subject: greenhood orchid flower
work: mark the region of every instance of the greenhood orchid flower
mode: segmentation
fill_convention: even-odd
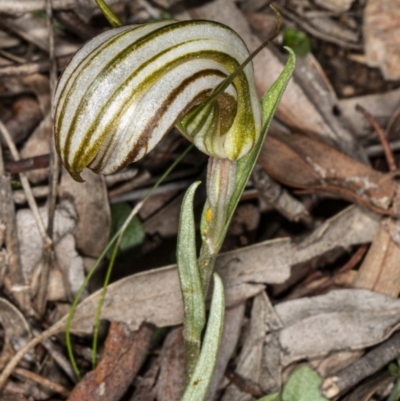
[[[85,167],[102,174],[110,174],[141,158],[151,151],[167,132],[175,125],[185,137],[203,152],[213,157],[235,161],[249,153],[259,138],[262,121],[261,109],[254,82],[253,68],[250,62],[234,79],[232,83],[214,98],[209,97],[249,56],[248,49],[240,37],[228,27],[218,23],[207,21],[163,21],[136,26],[125,26],[112,29],[92,39],[74,56],[62,75],[55,94],[54,111],[56,148],[66,168],[75,179],[81,181],[80,174]]]

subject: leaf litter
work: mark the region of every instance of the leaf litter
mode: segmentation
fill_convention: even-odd
[[[394,22],[400,5],[373,1],[304,1],[278,1],[286,28],[309,37],[311,52],[299,58],[297,68],[278,109],[252,179],[244,194],[216,268],[224,283],[227,308],[221,350],[207,400],[320,400],[338,396],[340,400],[385,400],[395,380],[388,374],[387,365],[398,356],[395,348],[399,326],[399,208],[397,172],[388,170],[383,149],[393,147],[396,160],[398,135],[396,117],[399,104],[397,53],[389,51],[397,41]],[[2,291],[0,316],[2,345],[0,383],[4,390],[0,399],[95,400],[179,400],[183,393],[182,321],[183,309],[174,254],[182,187],[202,176],[206,160],[194,150],[184,159],[179,169],[130,229],[117,260],[114,282],[109,286],[102,311],[104,345],[97,368],[91,371],[87,340],[93,333],[93,320],[101,292],[86,291],[76,311],[71,329],[79,366],[87,374],[77,386],[71,382],[62,334],[66,326],[65,314],[85,276],[84,264],[98,257],[114,231],[123,223],[118,216],[135,206],[135,191],[147,191],[185,145],[173,135],[134,169],[105,178],[84,171],[85,184],[75,183],[64,170],[59,178],[57,207],[54,218],[54,251],[47,288],[45,313],[41,315],[34,307],[44,261],[43,242],[15,172],[27,172],[42,219],[47,222],[46,197],[49,193],[49,138],[51,134],[48,31],[44,1],[4,2],[0,6],[0,77],[0,119],[21,151],[24,164],[13,161],[2,138],[0,209],[0,273]],[[175,1],[133,1],[108,1],[124,23],[146,22],[167,12],[176,19],[212,19],[233,27],[252,50],[264,40],[273,24],[267,9],[268,2],[259,0],[195,2],[189,7],[178,7]],[[59,0],[51,2],[55,10],[56,61],[61,72],[67,60],[87,39],[108,26],[90,1]],[[263,50],[254,61],[257,89],[261,96],[280,72],[285,62],[279,40],[271,47]],[[388,133],[382,144],[373,128],[354,107],[360,103]],[[100,269],[96,281],[105,275]]]

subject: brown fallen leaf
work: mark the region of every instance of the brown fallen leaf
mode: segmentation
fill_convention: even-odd
[[[250,326],[249,331],[238,359],[237,366],[235,373],[253,385],[254,389],[258,389],[259,397],[264,393],[273,392],[275,387],[279,388],[279,384],[274,381],[266,365],[265,350],[266,344],[265,339],[267,334],[270,330],[268,323],[274,321],[273,325],[276,330],[280,328],[280,322],[275,320],[272,316],[274,313],[273,308],[264,291],[254,298],[254,301],[251,314]],[[242,391],[232,382],[226,389],[221,401],[253,401],[252,394]],[[280,365],[279,360],[275,368],[279,371]]]
[[[376,171],[346,155],[325,143],[308,135],[298,134],[282,134],[278,136],[274,134],[268,135],[261,151],[259,162],[269,174],[278,181],[292,187],[331,193],[368,207],[378,213],[390,215],[397,215],[396,205],[397,193],[398,188],[393,176]]]
[[[44,155],[49,153],[50,147],[50,140],[52,133],[52,120],[49,113],[41,122],[32,134],[25,143],[21,151],[21,158],[30,158],[36,156]],[[49,172],[48,168],[42,168],[40,169],[36,169],[32,171],[27,172],[27,176],[30,181],[35,184],[42,182],[48,179]]]
[[[13,139],[14,143],[18,144],[26,138],[38,124],[43,117],[42,110],[41,110],[37,101],[29,97],[25,96],[15,101],[12,107],[12,115],[4,122]],[[4,141],[2,137],[1,142],[4,146]]]
[[[184,388],[184,354],[183,331],[183,327],[179,326],[171,331],[167,336],[164,342],[160,358],[160,369],[156,388],[158,401],[179,401],[182,396]]]
[[[82,173],[82,178],[86,181],[83,183],[79,183],[74,180],[64,168],[59,189],[59,194],[61,198],[68,198],[72,197],[78,218],[76,231],[74,233],[77,248],[86,256],[97,258],[108,243],[111,226],[111,216],[104,176],[98,175],[87,169]]]
[[[4,344],[1,351],[0,358],[0,368],[2,369],[18,349],[29,341],[31,337],[31,333],[30,328],[25,318],[17,308],[5,299],[0,298],[0,320],[2,327],[4,330]],[[28,355],[27,360],[32,358]]]
[[[386,339],[400,327],[400,300],[371,291],[359,289],[344,289],[342,290],[334,290],[324,295],[308,298],[303,298],[280,303],[275,308],[276,312],[282,322],[283,328],[279,333],[279,339],[281,350],[281,362],[284,367],[296,361],[303,359],[324,356],[334,351],[353,350],[359,350],[379,343]]]
[[[136,332],[132,332],[126,324],[114,322],[111,323],[102,358],[95,371],[88,372],[83,379],[77,384],[67,401],[118,401],[126,391],[142,365],[147,356],[150,347],[152,335],[154,331],[154,327],[145,323]]]

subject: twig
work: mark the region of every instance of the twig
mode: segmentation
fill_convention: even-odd
[[[70,395],[70,391],[68,390],[64,387],[45,378],[31,371],[25,370],[27,369],[25,369],[19,368],[15,369],[14,374],[32,381],[59,394],[65,396],[63,397],[67,397]]]
[[[51,239],[53,236],[53,229],[56,204],[57,188],[59,172],[59,164],[57,154],[55,150],[54,139],[54,135],[51,135],[50,154],[49,185],[49,194],[47,204],[48,210],[47,231],[47,236]],[[41,316],[45,311],[47,299],[47,293],[50,270],[54,254],[54,250],[53,247],[44,247],[43,250],[41,268],[38,291],[36,299],[36,308]],[[54,33],[52,24],[53,20],[52,11],[51,0],[46,0],[46,6],[47,22],[49,33],[49,47],[50,69],[50,110],[52,107],[52,101],[56,84],[57,76],[57,68],[55,63],[54,42]]]
[[[37,156],[24,159],[21,159],[17,161],[10,161],[4,163],[5,170],[10,174],[17,174],[34,170],[36,169],[45,168],[49,166],[49,154],[44,154],[46,155]]]
[[[324,396],[331,399],[351,388],[366,378],[377,372],[391,361],[399,356],[400,344],[400,334],[398,331],[390,338],[379,345],[356,362],[332,376],[325,379],[322,386],[322,392]]]
[[[328,42],[333,43],[346,48],[357,50],[362,50],[363,48],[362,44],[356,43],[351,43],[338,38],[333,36],[322,33],[317,29],[307,22],[297,16],[293,13],[284,8],[279,9],[283,15],[287,17],[309,33],[317,38],[321,39]]]
[[[51,239],[47,236],[44,224],[41,216],[40,215],[38,207],[34,198],[32,192],[29,182],[25,174],[21,173],[19,175],[23,188],[25,192],[28,203],[31,209],[35,219],[44,243],[47,247],[52,243]],[[5,125],[0,120],[0,130],[11,152],[12,157],[17,161],[20,160],[20,157],[17,149],[14,144],[10,135]]]
[[[59,333],[63,331],[65,327],[64,325],[56,324],[30,341],[21,348],[18,351],[12,358],[5,367],[1,373],[0,378],[0,390],[3,388],[10,375],[11,375],[18,364],[22,359],[26,353],[28,353],[31,349],[50,337]]]
[[[13,65],[0,67],[0,78],[11,76],[22,76],[31,75],[35,74],[49,71],[50,67],[50,61],[47,59],[33,62],[28,62],[23,64],[17,65]],[[67,55],[58,57],[56,61],[57,63],[58,70],[63,70],[73,56],[71,55]]]
[[[20,255],[19,244],[16,224],[14,203],[12,197],[12,193],[10,177],[5,175],[2,153],[2,150],[0,146],[0,220],[5,226],[6,247],[8,255],[8,264],[11,283],[12,287],[11,288],[12,296],[16,301],[21,310],[28,314],[32,308],[30,303],[29,294],[23,290],[13,291],[13,286],[19,287],[20,289],[24,289],[26,285],[22,269]]]
[[[13,23],[11,19],[4,18],[0,18],[0,26],[7,30],[12,32],[24,40],[29,43],[31,43],[48,54],[49,50],[47,46],[41,41],[37,39],[36,38],[36,37],[25,32]]]
[[[59,10],[54,13],[56,19],[72,32],[85,41],[86,41],[92,38],[97,35],[97,31],[89,25],[84,22],[74,11],[70,10]]]
[[[390,171],[396,171],[397,169],[395,160],[394,155],[390,147],[386,136],[383,130],[380,126],[376,120],[365,108],[358,104],[356,106],[356,110],[362,113],[364,116],[370,123],[374,128],[381,142]]]
[[[227,369],[225,376],[241,391],[249,394],[257,398],[263,397],[264,395],[261,391],[258,385],[242,377],[235,372],[228,370]]]

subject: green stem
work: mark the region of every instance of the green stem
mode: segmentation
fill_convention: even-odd
[[[122,24],[118,17],[116,16],[105,2],[104,0],[95,0],[97,4],[112,27],[117,27],[122,25]]]

